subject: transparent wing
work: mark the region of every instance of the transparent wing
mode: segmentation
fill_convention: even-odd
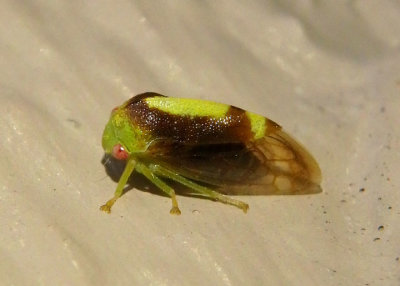
[[[305,148],[283,131],[279,130],[255,142],[252,148],[254,154],[261,161],[260,165],[267,170],[263,176],[252,182],[249,182],[248,188],[237,185],[232,186],[226,185],[222,186],[223,193],[240,195],[244,194],[255,195],[289,195],[318,193],[322,191],[320,186],[321,180],[321,172],[319,167],[314,158],[308,152]]]
[[[184,145],[174,142],[162,141],[154,143],[142,156],[141,160],[160,165],[187,178],[213,186],[221,193],[232,195],[283,195],[308,194],[321,192],[320,184],[321,180],[321,172],[315,160],[303,147],[282,130],[275,132],[248,144],[234,142],[230,143],[206,145]]]

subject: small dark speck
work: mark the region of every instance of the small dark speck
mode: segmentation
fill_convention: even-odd
[[[400,260],[400,258],[398,256],[395,260],[399,262]]]
[[[343,199],[339,202],[344,203],[347,201]]]
[[[385,107],[381,107],[380,110],[381,113],[385,113],[386,109]]]
[[[382,197],[378,197],[378,200],[381,201],[382,199]]]
[[[373,241],[377,241],[381,239],[378,237],[377,237],[373,239]]]
[[[326,109],[322,106],[320,104],[317,108],[320,110],[318,111],[325,112]]]
[[[70,118],[68,118],[67,121],[73,123],[74,127],[75,128],[79,128],[81,127],[81,123],[78,121],[74,119]]]
[[[383,231],[384,230],[384,226],[382,225],[381,225],[378,227],[378,231]]]
[[[365,188],[361,188],[360,187],[359,192],[364,192],[365,190]]]
[[[387,208],[390,210],[393,208],[390,206]]]

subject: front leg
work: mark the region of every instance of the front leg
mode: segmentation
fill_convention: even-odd
[[[135,168],[136,162],[133,158],[129,158],[126,165],[122,175],[121,176],[119,180],[118,185],[113,197],[109,200],[105,204],[100,207],[100,211],[101,210],[107,213],[110,213],[113,205],[116,201],[123,193],[124,188],[130,176],[134,170]]]

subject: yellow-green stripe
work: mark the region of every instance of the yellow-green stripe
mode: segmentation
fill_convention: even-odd
[[[156,97],[152,97],[150,98],[146,98],[145,101],[150,108],[156,108],[160,110],[174,115],[189,116],[193,117],[200,116],[206,116],[214,118],[219,118],[224,116],[227,112],[230,106],[225,104],[217,103],[210,101],[194,99]]]
[[[251,125],[251,131],[252,131],[254,135],[254,139],[259,139],[265,136],[266,126],[266,118],[256,114],[249,112],[246,111],[246,115],[247,115],[250,121]]]

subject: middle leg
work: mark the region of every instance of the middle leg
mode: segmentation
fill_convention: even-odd
[[[168,169],[156,164],[149,164],[149,169],[154,173],[159,175],[173,180],[194,190],[201,195],[211,199],[235,206],[241,209],[246,213],[249,207],[247,203],[237,200],[231,198],[204,186],[198,184],[180,175],[173,172]]]
[[[140,172],[142,174],[147,178],[154,184],[163,191],[171,197],[172,203],[172,207],[170,211],[170,213],[176,215],[180,215],[181,213],[178,206],[174,189],[172,188],[164,182],[158,177],[157,177],[153,171],[143,164],[142,163],[138,163],[136,167],[136,171]]]

